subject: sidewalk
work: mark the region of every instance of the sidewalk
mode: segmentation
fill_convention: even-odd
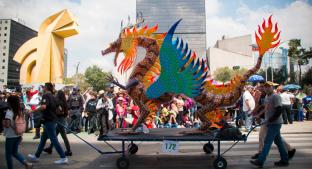
[[[282,134],[299,133],[297,134],[302,133],[312,133],[312,121],[306,121],[302,122],[295,122],[292,124],[287,124],[286,126],[284,123],[281,130]]]

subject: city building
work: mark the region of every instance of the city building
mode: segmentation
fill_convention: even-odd
[[[205,0],[169,0],[136,0],[136,7],[137,17],[142,17],[144,21],[143,25],[147,25],[152,26],[158,24],[158,29],[156,33],[162,33],[167,32],[174,23],[180,19],[182,19],[175,32],[175,35],[183,39],[183,41],[188,43],[190,49],[196,52],[197,56],[202,57],[206,57],[206,23],[205,4]]]
[[[0,19],[0,54],[1,52],[0,59],[0,89],[2,89],[4,85],[6,85],[10,88],[11,87],[15,87],[20,84],[19,83],[20,71],[20,66],[17,62],[13,61],[14,54],[15,54],[18,49],[23,43],[32,38],[36,36],[37,36],[37,32],[26,26],[14,20],[10,19]]]
[[[218,40],[214,46],[207,49],[207,57],[211,74],[213,75],[214,71],[218,68],[223,67],[228,67],[230,68],[237,67],[249,69],[254,66],[255,63],[252,54],[252,39],[251,35],[246,35],[237,37],[230,38],[226,38],[224,35],[221,40]]]
[[[154,26],[158,23],[158,28],[155,34],[161,34],[167,32],[174,23],[180,19],[182,19],[175,32],[174,38],[178,37],[183,39],[183,41],[188,43],[189,48],[196,52],[197,57],[206,57],[206,23],[205,4],[205,0],[169,0],[136,0],[136,10],[137,16],[136,20],[140,21],[144,20],[144,22],[138,25],[141,26],[147,25],[150,27]],[[116,69],[113,70],[113,75],[119,79],[120,79],[120,82],[125,83],[128,79],[131,73],[132,69],[129,70],[122,75],[118,73]],[[139,48],[135,64],[142,60],[145,55],[145,50]]]

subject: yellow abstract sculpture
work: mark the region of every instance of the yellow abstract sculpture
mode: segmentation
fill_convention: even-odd
[[[31,39],[24,43],[18,50],[15,55],[13,59],[17,62],[21,64],[20,73],[20,84],[41,83],[47,82],[58,83],[63,83],[64,65],[64,38],[66,38],[78,34],[77,28],[77,24],[72,15],[69,11],[65,9],[51,16],[44,20],[39,29],[38,36]]]

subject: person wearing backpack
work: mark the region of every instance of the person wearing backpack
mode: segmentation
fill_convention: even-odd
[[[57,105],[55,97],[53,96],[54,88],[52,83],[45,83],[44,89],[44,93],[42,97],[41,106],[31,112],[41,112],[42,116],[43,122],[42,122],[44,130],[41,137],[39,145],[35,154],[29,154],[28,156],[31,161],[35,162],[39,161],[39,158],[44,148],[46,142],[48,138],[49,138],[51,142],[60,156],[60,160],[53,162],[56,164],[66,164],[68,163],[68,159],[67,159],[63,150],[57,138],[56,133],[56,120],[57,118],[56,113]]]
[[[71,153],[70,145],[64,126],[67,126],[66,118],[68,115],[68,108],[66,100],[65,93],[61,90],[59,90],[56,95],[57,109],[56,111],[57,119],[56,135],[58,135],[60,133],[63,140],[66,148],[65,155],[68,156],[72,156],[72,151]],[[49,144],[51,145],[43,150],[43,151],[49,154],[52,154],[53,144]]]
[[[26,122],[21,110],[19,97],[16,95],[12,95],[8,97],[7,102],[9,107],[6,111],[5,115],[5,119],[3,120],[4,130],[4,136],[6,137],[5,148],[5,154],[6,158],[7,166],[8,169],[13,169],[13,165],[12,156],[16,158],[19,162],[25,166],[25,169],[29,169],[32,168],[32,164],[27,162],[26,160],[18,151],[19,146],[22,140],[22,136],[26,129]]]

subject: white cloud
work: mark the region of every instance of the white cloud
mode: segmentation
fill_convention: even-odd
[[[44,19],[54,13],[66,8],[70,10],[77,19],[79,26],[80,34],[66,39],[65,46],[68,50],[69,54],[68,65],[68,74],[73,75],[75,70],[73,66],[80,62],[80,72],[84,72],[87,67],[93,64],[97,64],[107,71],[111,71],[113,68],[112,61],[114,56],[108,56],[102,57],[100,51],[106,47],[109,43],[117,38],[120,28],[120,19],[126,20],[128,15],[135,19],[135,0],[81,0],[81,4],[68,0],[0,0],[0,14],[1,18],[13,18],[18,17],[25,21],[32,29],[37,30]],[[247,34],[253,34],[257,27],[257,25],[261,23],[263,18],[268,18],[269,15],[273,14],[273,22],[278,21],[279,26],[282,31],[281,37],[282,41],[294,38],[298,38],[302,39],[302,46],[307,47],[312,46],[312,23],[309,21],[312,16],[312,7],[305,1],[295,1],[283,8],[279,8],[270,6],[261,7],[255,10],[250,8],[240,1],[241,7],[237,9],[235,16],[221,16],[221,12],[222,3],[216,0],[205,1],[206,5],[207,25],[207,46],[211,46],[224,35],[232,37]]]
[[[77,3],[69,0],[22,0],[24,1],[16,0],[12,0],[8,1],[4,0],[0,0],[0,8],[1,6],[0,14],[1,18],[21,18],[26,24],[28,26],[37,31],[43,20],[54,13],[66,8],[69,9],[77,20],[79,27],[80,34],[70,37],[65,40],[65,46],[68,50],[68,75],[70,76],[75,73],[75,65],[80,62],[79,72],[83,72],[89,66],[95,64],[107,71],[111,71],[113,68],[112,62],[113,58],[112,56],[101,56],[101,50],[105,48],[108,44],[117,38],[120,28],[120,23],[121,19],[126,20],[129,14],[134,21],[135,17],[135,0],[81,0],[81,3]]]
[[[281,42],[286,41],[291,39],[296,38],[302,39],[302,47],[308,47],[312,46],[312,24],[309,20],[309,18],[312,18],[312,6],[305,1],[295,1],[290,4],[284,8],[279,8],[271,6],[260,7],[255,10],[249,8],[246,4],[241,3],[241,7],[237,9],[237,17],[229,16],[225,17],[215,16],[211,16],[207,15],[207,45],[210,46],[214,44],[216,40],[220,39],[222,35],[237,36],[244,34],[251,34],[253,35],[258,25],[262,23],[263,19],[267,19],[273,13],[273,22],[278,22],[279,28],[282,32],[281,33]],[[282,45],[287,47],[287,42]]]
[[[220,4],[219,0],[210,0],[206,1],[208,0],[205,1],[205,5],[206,15],[209,16],[213,16],[219,13],[220,8]]]

